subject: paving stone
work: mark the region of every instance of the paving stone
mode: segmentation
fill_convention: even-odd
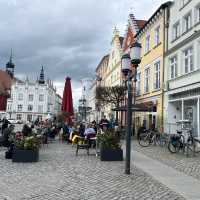
[[[136,140],[132,144],[132,149],[142,153],[151,158],[159,161],[179,171],[191,176],[196,179],[200,180],[200,154],[196,154],[196,156],[194,157],[190,155],[188,158],[183,152],[182,154],[182,152],[174,154],[170,153],[167,147],[162,147],[153,145],[148,147],[141,147]]]
[[[0,150],[0,200],[6,199],[7,200],[59,200],[63,199],[70,200],[152,200],[166,200],[183,200],[185,199],[169,189],[139,169],[134,166],[130,166],[133,173],[129,176],[124,174],[124,162],[102,162],[94,155],[87,156],[85,151],[80,151],[79,155],[75,157],[75,149],[66,144],[59,144],[57,141],[40,150],[40,161],[37,163],[12,163],[12,161],[4,159],[4,154],[5,150]]]

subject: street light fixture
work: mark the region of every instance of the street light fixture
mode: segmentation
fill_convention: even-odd
[[[126,174],[130,174],[130,167],[131,147],[131,137],[132,113],[132,76],[131,63],[135,69],[134,70],[134,82],[136,83],[137,68],[141,61],[141,44],[137,42],[134,42],[130,47],[130,55],[128,54],[123,55],[121,59],[122,68],[122,72],[127,79],[128,93],[127,112],[127,122],[126,141],[126,155],[125,168],[125,172]],[[135,104],[135,96],[134,98],[134,106]]]

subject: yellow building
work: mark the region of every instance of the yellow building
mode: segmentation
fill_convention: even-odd
[[[137,73],[136,94],[136,103],[148,105],[152,108],[152,112],[144,113],[138,113],[135,115],[136,119],[136,127],[140,127],[143,123],[147,128],[156,127],[160,130],[162,130],[163,118],[163,91],[164,87],[163,83],[164,73],[164,56],[165,42],[166,38],[165,34],[167,26],[169,10],[169,1],[168,3],[162,4],[150,18],[139,32],[136,34],[135,38],[141,43],[142,47],[142,57],[140,67],[139,65]]]

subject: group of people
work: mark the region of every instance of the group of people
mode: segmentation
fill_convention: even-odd
[[[105,118],[107,117],[102,118],[98,124],[95,120],[89,123],[85,122],[81,122],[72,126],[71,126],[66,122],[63,127],[63,128],[60,129],[59,136],[59,140],[62,141],[67,140],[69,143],[76,144],[78,140],[79,137],[84,138],[89,140],[89,141],[94,138],[95,138],[98,130],[100,131],[104,131],[111,127],[111,125],[110,121]],[[67,138],[63,137],[64,133],[64,132],[68,134],[65,135],[66,137]]]
[[[34,122],[30,124],[24,124],[22,130],[18,132],[22,137],[26,137],[33,134],[33,133],[37,134],[41,134],[43,135],[45,139],[44,143],[48,143],[48,139],[54,140],[57,135],[59,137],[59,141],[66,141],[69,143],[76,143],[76,138],[79,137],[84,137],[88,139],[95,137],[96,137],[97,131],[97,130],[104,131],[111,127],[112,123],[104,117],[97,123],[95,120],[90,123],[82,122],[72,125],[71,123],[65,122],[58,122],[56,119],[52,120],[41,121],[37,120]],[[5,117],[2,121],[1,136],[0,138],[1,146],[4,146],[9,147],[10,143],[9,139],[12,134],[13,134],[14,130],[14,125],[10,124],[10,123]]]

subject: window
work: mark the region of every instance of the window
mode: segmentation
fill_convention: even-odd
[[[180,35],[180,24],[178,21],[177,23],[173,25],[173,40],[177,39]]]
[[[195,9],[195,21],[196,23],[200,22],[200,4],[198,4]]]
[[[44,101],[44,96],[45,95],[41,94],[39,96],[39,101]]]
[[[24,94],[20,93],[18,95],[18,100],[23,100],[23,95]]]
[[[43,113],[43,106],[41,105],[38,106],[38,111],[39,113]]]
[[[187,32],[192,26],[192,22],[191,13],[190,13],[184,17],[183,22],[183,28],[184,32]]]
[[[154,89],[159,89],[160,87],[160,61],[159,61],[155,63],[154,66]]]
[[[50,112],[50,104],[48,104],[47,108],[47,112]]]
[[[160,24],[157,28],[156,26],[155,33],[155,46],[157,46],[159,44],[160,40]]]
[[[33,105],[28,105],[28,111],[32,111],[33,109]]]
[[[18,106],[18,111],[22,111],[23,106],[21,104],[19,105]]]
[[[149,92],[149,86],[150,72],[150,68],[149,67],[145,69],[144,74],[144,91],[145,93]]]
[[[140,85],[141,83],[141,72],[138,72],[137,75],[136,90],[136,95],[140,95],[141,91]]]
[[[176,77],[177,77],[177,56],[175,56],[171,58],[170,61],[170,78],[172,79]]]
[[[17,114],[17,120],[21,120],[22,119],[22,115],[21,114]]]
[[[145,53],[149,52],[150,50],[150,35],[148,35],[147,37],[146,35],[145,44]]]
[[[29,101],[33,101],[33,94],[29,94],[29,98],[28,96]]]
[[[186,50],[183,52],[184,56],[184,65],[185,73],[188,73],[194,70],[193,57],[193,49],[191,46],[190,48]]]
[[[10,111],[12,110],[11,104],[8,104],[7,106],[7,110]]]

